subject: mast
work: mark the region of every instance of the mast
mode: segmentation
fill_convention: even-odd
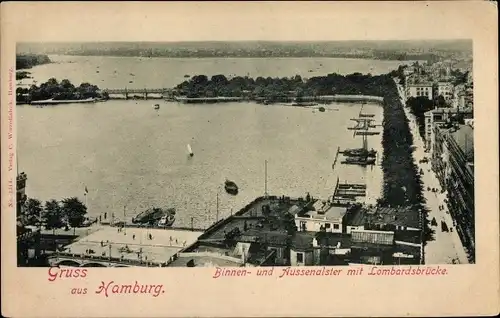
[[[218,222],[219,210],[219,198],[218,193],[217,191],[216,198],[216,222]]]
[[[265,192],[264,194],[266,198],[268,196],[267,189],[267,160],[265,160]]]

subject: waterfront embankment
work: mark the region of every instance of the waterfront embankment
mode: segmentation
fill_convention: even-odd
[[[253,102],[272,104],[276,103],[295,102],[295,105],[286,105],[289,106],[305,107],[309,105],[301,105],[301,103],[315,102],[322,103],[340,102],[349,103],[369,102],[376,103],[382,103],[384,99],[380,96],[358,95],[321,95],[319,96],[304,96],[300,97],[300,102],[297,102],[297,98],[292,96],[276,98],[271,101],[268,100],[264,97],[226,97],[222,96],[218,97],[195,97],[191,98],[182,96],[173,98],[173,100],[183,103],[207,103],[230,102],[236,102],[240,101],[248,102],[255,101]]]

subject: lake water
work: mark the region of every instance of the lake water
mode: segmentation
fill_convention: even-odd
[[[41,200],[60,199],[74,195],[87,202],[90,217],[106,213],[128,218],[151,206],[172,206],[178,210],[176,226],[190,226],[192,217],[195,227],[205,227],[215,221],[217,196],[219,197],[219,217],[230,215],[265,191],[265,160],[268,161],[268,193],[279,195],[301,196],[309,192],[314,196],[325,198],[331,197],[337,177],[342,181],[355,182],[367,182],[369,195],[372,201],[380,195],[382,176],[381,168],[340,165],[340,157],[334,171],[332,166],[337,148],[361,147],[362,139],[346,128],[355,124],[350,119],[358,116],[361,104],[333,104],[323,113],[304,108],[238,103],[203,105],[190,105],[162,102],[158,111],[152,109],[153,101],[126,101],[114,100],[103,103],[46,107],[17,106],[19,169],[28,174],[27,195]],[[129,82],[124,74],[133,73],[136,87],[171,87],[183,80],[185,74],[231,74],[257,76],[292,76],[298,73],[305,77],[341,70],[345,73],[359,72],[375,74],[397,68],[398,62],[330,59],[159,59],[93,57],[50,57],[62,63],[35,67],[31,71],[38,83],[54,76],[58,79],[67,78],[76,83],[86,81],[108,88],[116,88]],[[234,180],[241,189],[237,196],[226,195],[223,185],[226,178]],[[379,105],[366,104],[362,111],[375,114],[379,124],[382,120],[382,109]],[[369,146],[378,149],[381,158],[380,135],[367,137]],[[320,73],[309,73],[308,70],[321,63],[325,69]],[[190,159],[187,154],[187,144],[191,145],[195,155]],[[86,185],[89,191],[86,199],[83,193]],[[63,64],[63,60],[75,62]],[[98,65],[100,72],[95,74]]]

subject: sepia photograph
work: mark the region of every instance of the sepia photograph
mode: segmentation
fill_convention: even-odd
[[[1,4],[1,20],[2,234],[2,317],[404,317],[496,315],[500,310],[498,148],[498,15],[495,4],[479,1],[437,1],[333,2],[299,1],[211,2],[20,2]]]
[[[472,39],[456,40],[284,42],[140,42],[16,43],[16,95],[18,131],[17,154],[17,222],[18,266],[121,267],[219,267],[438,264],[470,264],[475,262],[473,68]]]

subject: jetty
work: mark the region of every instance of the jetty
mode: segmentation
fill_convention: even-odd
[[[357,202],[359,198],[363,198],[366,197],[367,188],[366,184],[350,183],[344,182],[346,183],[340,183],[340,179],[338,177],[337,180],[333,196],[333,202],[337,204],[352,204]]]
[[[339,146],[337,149],[337,150],[334,161],[332,165],[332,170],[336,169],[335,168],[336,162],[337,164],[339,154],[341,153],[340,148]]]

